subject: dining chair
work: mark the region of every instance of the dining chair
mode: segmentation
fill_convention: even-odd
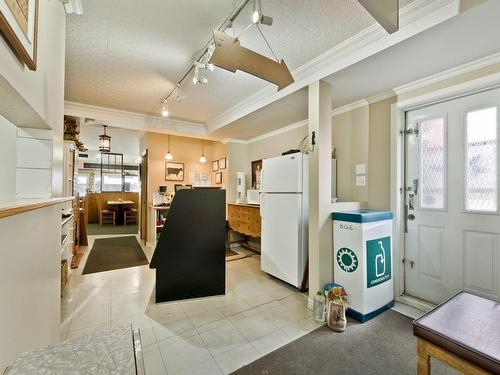
[[[116,215],[115,211],[103,207],[102,197],[98,196],[97,198],[98,210],[100,227],[104,223],[112,223],[114,226],[116,223]]]
[[[130,207],[132,208],[125,208],[124,213],[124,225],[127,225],[127,222],[137,223],[137,219],[138,211],[135,207]]]

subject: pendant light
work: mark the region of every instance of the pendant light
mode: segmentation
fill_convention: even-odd
[[[170,135],[168,135],[168,151],[164,158],[166,159],[164,160],[173,160],[174,157],[173,156],[171,152],[170,151]]]
[[[111,137],[106,134],[106,130],[107,126],[105,125],[103,125],[104,133],[100,135],[99,136],[99,151],[102,153],[109,153],[110,151],[110,145]]]
[[[204,141],[202,138],[202,152],[200,157],[199,160],[200,163],[204,163],[208,160],[207,159],[204,155]]]

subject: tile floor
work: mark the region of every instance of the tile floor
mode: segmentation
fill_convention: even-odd
[[[118,326],[131,324],[141,330],[146,370],[147,375],[208,374],[227,374],[319,327],[312,317],[312,312],[306,308],[306,295],[284,283],[260,271],[260,259],[257,255],[233,261],[227,262],[226,295],[178,302],[154,304],[155,273],[146,266],[135,267],[87,275],[80,275],[94,239],[111,236],[89,236],[89,247],[84,249],[85,255],[78,269],[72,270],[68,284],[64,291],[61,309],[61,339],[69,339]],[[144,247],[145,254],[150,258],[153,250]]]

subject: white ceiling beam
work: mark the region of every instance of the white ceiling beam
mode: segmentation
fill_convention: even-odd
[[[221,128],[310,84],[315,81],[319,80],[367,58],[451,18],[460,13],[460,0],[417,0],[400,10],[400,30],[395,33],[388,35],[384,29],[377,23],[371,26],[329,50],[323,54],[291,72],[296,82],[277,92],[275,86],[271,84],[217,116],[207,122],[207,129],[209,133]]]
[[[163,133],[177,135],[189,136],[197,138],[205,138],[207,134],[207,130],[206,125],[202,124],[175,119],[142,114],[102,107],[72,102],[65,101],[64,115],[94,119],[99,123],[115,127],[141,131]]]

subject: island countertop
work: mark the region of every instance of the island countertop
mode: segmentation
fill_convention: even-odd
[[[0,218],[3,218],[42,208],[54,205],[63,203],[74,199],[74,197],[55,197],[57,198],[34,199],[24,199],[11,202],[0,203]]]

